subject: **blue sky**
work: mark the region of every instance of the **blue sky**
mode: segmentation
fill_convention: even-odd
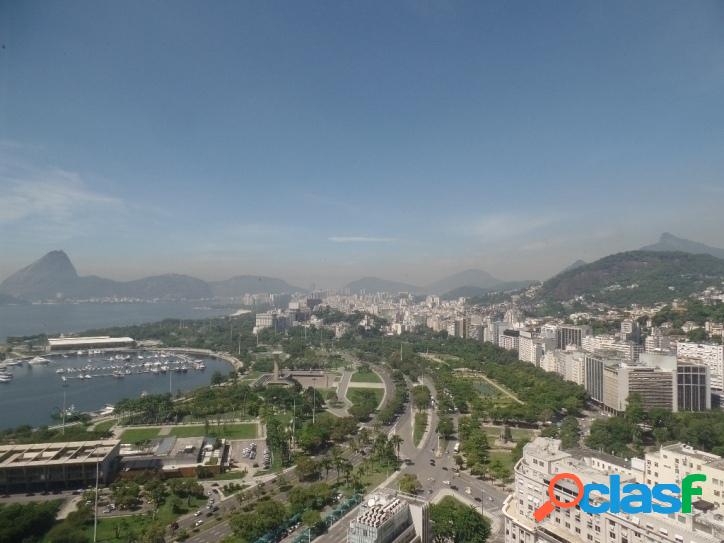
[[[517,2],[513,1],[285,2],[0,2],[0,278],[54,248],[65,248],[80,270],[121,279],[174,271],[213,279],[244,273],[276,275],[302,285],[337,285],[366,274],[422,283],[465,268],[480,267],[504,279],[545,278],[579,257],[587,260],[650,243],[664,230],[724,247],[724,4],[720,2]]]

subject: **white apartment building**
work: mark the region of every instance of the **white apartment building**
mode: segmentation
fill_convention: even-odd
[[[530,331],[520,331],[518,351],[519,353],[519,360],[530,363],[538,367],[544,352],[544,345],[541,339],[537,337]]]
[[[679,341],[676,345],[677,356],[682,357],[700,359],[704,365],[708,366],[710,371],[711,389],[723,390],[724,386],[724,345],[718,344],[703,344]]]
[[[657,514],[635,515],[608,512],[592,516],[579,508],[554,509],[553,513],[538,524],[534,519],[532,513],[548,499],[548,484],[555,474],[566,472],[574,473],[580,477],[583,483],[599,483],[608,484],[608,476],[613,473],[619,474],[623,484],[641,481],[642,473],[634,467],[609,461],[598,462],[595,458],[579,457],[560,449],[560,440],[539,437],[525,446],[523,456],[515,467],[515,487],[504,503],[503,510],[505,521],[505,543],[721,543],[724,532],[724,519],[719,510],[705,511],[694,507],[693,513],[665,515]],[[562,501],[572,501],[577,494],[575,483],[563,479],[556,486],[557,494]]]
[[[701,499],[716,505],[720,512],[724,513],[724,459],[717,455],[697,450],[690,446],[680,443],[662,447],[658,451],[645,454],[645,477],[644,482],[649,485],[660,483],[675,483],[680,485],[683,478],[692,473],[704,473],[707,477],[707,482],[701,486],[703,491]]]
[[[627,361],[632,362],[637,360],[642,350],[641,346],[631,341],[621,341],[611,335],[604,335],[594,336],[590,335],[583,338],[581,346],[585,350],[589,352],[594,353],[601,351],[616,352],[617,356]]]
[[[505,330],[499,334],[498,341],[498,346],[505,349],[509,350],[518,351],[519,345],[519,335],[518,331],[510,330]]]
[[[580,385],[585,386],[585,354],[583,351],[573,350],[566,350],[559,353],[559,366],[563,369],[561,374],[564,379]]]

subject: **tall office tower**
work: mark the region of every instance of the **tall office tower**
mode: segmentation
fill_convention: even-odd
[[[676,346],[677,356],[681,358],[689,358],[700,359],[704,365],[709,367],[710,376],[712,389],[721,391],[724,386],[724,345],[720,344],[703,344],[688,342],[677,342]]]
[[[711,385],[710,381],[709,368],[701,363],[699,359],[690,359],[682,358],[677,361],[677,393],[675,411],[702,411],[711,409]]]
[[[582,346],[582,341],[585,336],[591,335],[591,327],[587,325],[562,325],[557,328],[557,348],[564,349],[570,345]]]
[[[624,341],[632,341],[635,343],[639,343],[640,339],[640,327],[637,321],[632,319],[624,319],[621,323],[620,331],[621,339]]]

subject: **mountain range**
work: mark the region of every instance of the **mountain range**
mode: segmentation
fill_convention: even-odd
[[[646,304],[671,301],[676,298],[684,298],[709,286],[720,285],[724,277],[724,261],[709,254],[694,254],[678,251],[644,251],[640,250],[618,253],[565,271],[544,282],[535,295],[538,302],[561,302],[582,296],[593,300],[617,305]]]
[[[303,290],[288,284],[280,279],[258,276],[238,276],[224,281],[208,282],[187,275],[173,274],[158,275],[135,280],[122,282],[95,276],[80,276],[66,253],[62,251],[51,251],[38,260],[8,277],[0,285],[0,294],[8,300],[0,303],[10,303],[14,300],[27,301],[39,301],[61,299],[82,299],[118,297],[123,298],[156,299],[176,300],[181,299],[203,299],[215,297],[237,297],[245,293],[289,293]]]
[[[464,271],[447,276],[424,286],[419,286],[408,283],[372,277],[367,277],[348,283],[345,287],[354,293],[365,292],[369,293],[382,292],[394,293],[403,292],[409,292],[415,294],[435,294],[442,295],[463,287],[474,289],[478,294],[480,290],[488,291],[506,283],[485,271],[477,269],[469,269]]]
[[[663,233],[658,242],[641,248],[642,251],[676,251],[694,254],[708,254],[724,260],[724,249],[714,247],[698,242],[693,241],[678,237],[670,233]]]

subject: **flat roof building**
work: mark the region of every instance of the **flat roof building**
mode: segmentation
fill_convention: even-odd
[[[429,507],[426,501],[414,496],[410,496],[396,491],[386,489],[369,496],[361,505],[357,518],[349,523],[347,538],[347,543],[404,543],[416,541],[422,543],[431,543],[432,539],[429,516]]]
[[[135,346],[135,342],[132,338],[128,337],[94,336],[96,337],[70,337],[48,338],[48,351],[58,351],[75,350],[96,349],[126,348]]]
[[[84,486],[95,483],[97,469],[100,482],[106,484],[110,482],[118,468],[120,440],[93,441],[54,443],[45,443],[18,445],[0,445],[0,485],[6,492],[23,491],[34,489],[66,488],[70,486]]]

